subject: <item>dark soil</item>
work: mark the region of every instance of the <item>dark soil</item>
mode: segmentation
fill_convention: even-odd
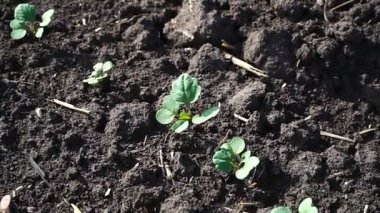
[[[19,2],[2,0],[0,6],[0,73],[0,157],[1,165],[0,194],[4,195],[21,186],[14,199],[14,212],[72,212],[71,207],[63,202],[63,198],[78,205],[83,212],[225,212],[243,210],[250,212],[267,212],[276,205],[288,205],[294,210],[302,199],[310,196],[321,212],[362,212],[367,204],[369,212],[380,212],[380,132],[376,130],[365,134],[359,132],[380,125],[380,0],[357,1],[327,15],[329,22],[324,19],[322,5],[318,5],[316,0],[186,0],[137,0],[133,1],[101,0],[59,0],[33,1],[40,13],[50,8],[57,10],[52,22],[41,40],[29,37],[20,41],[11,40],[9,23],[13,17],[13,10]],[[222,110],[218,116],[205,124],[193,127],[182,134],[169,134],[168,128],[157,123],[154,116],[163,96],[167,94],[171,82],[183,72],[187,72],[198,79],[203,88],[202,97],[196,108],[200,110],[221,102]],[[214,152],[228,131],[229,137],[238,136],[244,138],[250,150],[262,160],[259,166],[245,181],[236,180],[234,176],[215,171],[211,160]],[[91,73],[94,63],[110,60],[117,66],[113,69],[110,82],[100,89],[88,88],[81,82]],[[270,79],[260,79],[234,65],[224,58],[223,50],[244,59],[270,74]],[[92,111],[89,116],[60,107],[46,100],[58,99]],[[25,158],[25,152],[29,153],[45,173],[48,184],[43,181]],[[354,143],[321,136],[320,130],[355,139]],[[160,152],[175,177],[171,180],[166,177],[160,163]],[[221,39],[236,46],[236,50],[222,49]],[[234,112],[250,120],[247,124],[233,117]],[[327,10],[343,1],[330,1]],[[37,116],[35,108],[41,108],[42,116]],[[108,197],[104,195],[109,187],[112,191]],[[3,79],[20,81],[14,84]],[[241,208],[241,202],[250,203]]]

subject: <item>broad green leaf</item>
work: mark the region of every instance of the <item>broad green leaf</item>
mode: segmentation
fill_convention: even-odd
[[[35,37],[40,38],[42,37],[44,30],[45,29],[41,27],[39,28],[38,28],[36,33],[35,36]]]
[[[170,95],[163,97],[163,103],[162,101],[163,108],[167,109],[171,111],[175,114],[177,114],[180,107],[180,104],[176,101],[174,101]]]
[[[26,22],[26,21],[30,22],[34,22],[35,20],[36,12],[35,7],[36,6],[25,3],[23,4],[19,4],[15,9],[15,11],[14,18],[18,20]]]
[[[14,29],[16,30],[12,30],[11,35],[12,39],[17,40],[22,38],[26,35],[27,31],[23,29]]]
[[[218,170],[224,172],[229,172],[233,171],[233,167],[231,163],[232,162],[220,162],[216,164],[215,167]]]
[[[300,204],[298,208],[299,213],[318,213],[318,211],[316,207],[312,206],[312,200],[311,198],[307,198],[303,200]]]
[[[11,21],[10,24],[11,29],[15,30],[16,29],[24,29],[25,27],[25,22],[15,19]]]
[[[188,128],[189,124],[189,121],[181,120],[176,121],[173,125],[172,125],[170,129],[176,132],[176,133],[180,133]]]
[[[112,62],[108,61],[104,63],[102,67],[103,72],[107,72],[108,71],[112,68],[114,67],[112,66],[114,66]]]
[[[248,150],[242,154],[241,157],[243,160],[251,156],[251,152],[252,151]]]
[[[216,116],[219,112],[219,107],[212,107],[206,110],[200,115],[195,115],[192,120],[192,123],[196,124],[200,124],[205,122],[210,119]]]
[[[231,153],[231,152],[222,149],[222,150],[217,151],[214,155],[212,161],[213,159],[213,163],[214,163],[217,170],[225,172],[229,172],[233,171],[232,159],[233,157]]]
[[[252,169],[258,165],[260,161],[259,160],[257,157],[252,156],[252,157],[247,158],[242,161],[243,165],[244,164],[241,168],[237,170],[235,174],[236,178],[241,179],[243,179],[247,177]]]
[[[312,207],[311,206],[307,212],[308,213],[318,213],[318,211],[317,207],[313,206]]]
[[[239,137],[233,137],[228,143],[230,147],[233,154],[238,155],[243,151],[245,147],[245,143],[243,139]]]
[[[71,203],[70,205],[72,206],[73,210],[74,213],[81,213],[80,209],[74,204]]]
[[[98,63],[93,66],[94,72],[92,73],[96,73],[98,76],[100,72],[101,74],[103,70],[103,63]]]
[[[45,27],[46,26],[51,22],[51,18],[54,13],[54,9],[50,9],[44,13],[41,18],[42,18],[42,22],[40,24],[41,27]]]
[[[175,116],[175,114],[171,111],[165,108],[158,110],[156,114],[156,119],[160,124],[164,124],[164,125],[168,124],[172,122]]]
[[[175,100],[181,103],[188,105],[198,100],[199,96],[200,96],[201,88],[198,84],[197,80],[194,78],[185,73],[186,74],[181,74],[172,84],[172,89],[170,93],[170,94],[173,98]]]
[[[290,208],[288,207],[277,207],[273,209],[269,212],[272,213],[292,213]]]

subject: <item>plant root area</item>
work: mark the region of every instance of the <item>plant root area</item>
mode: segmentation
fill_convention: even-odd
[[[12,212],[74,212],[69,203],[77,205],[82,212],[98,213],[149,212],[268,212],[275,206],[290,206],[295,213],[300,201],[310,196],[320,212],[380,212],[380,134],[378,130],[380,119],[380,0],[357,0],[339,7],[345,1],[287,0],[99,0],[63,0],[29,1],[37,7],[38,15],[51,8],[55,8],[55,13],[41,40],[29,35],[21,40],[11,40],[9,22],[13,19],[14,9],[20,1],[3,0],[0,4],[0,163],[0,196],[12,194]],[[193,125],[182,134],[171,133],[167,126],[161,125],[154,119],[163,97],[169,93],[172,81],[185,71],[198,80],[203,89],[200,99],[192,109],[196,114],[211,106],[221,105],[221,111],[216,117],[201,125]],[[211,161],[223,138],[242,137],[254,156],[260,157],[260,165],[244,180],[237,180],[234,175],[217,171]],[[90,75],[94,64],[110,60],[115,64],[109,79],[95,89],[81,82]],[[237,66],[225,57],[226,52],[267,72],[270,78],[261,78]],[[51,102],[55,98],[91,112],[88,114],[71,110]],[[31,166],[30,158],[34,160],[44,174]],[[329,136],[326,132],[341,136],[343,140]]]

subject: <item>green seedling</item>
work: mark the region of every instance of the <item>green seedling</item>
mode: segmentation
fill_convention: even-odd
[[[245,148],[245,143],[243,139],[239,137],[233,137],[229,142],[222,145],[220,150],[215,153],[213,157],[213,162],[217,170],[224,172],[234,172],[237,179],[244,179],[249,175],[250,171],[258,165],[260,161],[257,157],[251,155],[251,151],[248,150],[241,154]]]
[[[187,74],[181,74],[172,84],[172,88],[170,94],[164,97],[162,104],[162,108],[156,112],[156,120],[160,123],[165,125],[173,123],[170,129],[178,133],[179,133],[185,130],[189,127],[190,121],[194,124],[201,124],[214,117],[219,113],[219,107],[212,107],[206,110],[199,115],[195,115],[191,112],[191,108],[192,104],[198,100],[200,96],[201,92],[201,88],[198,84],[197,80],[193,78]]]
[[[305,198],[300,204],[298,208],[298,212],[301,213],[318,213],[318,209],[314,206],[312,206],[312,199],[310,198]],[[291,209],[288,207],[277,207],[273,209],[272,209],[270,213],[292,213]]]
[[[103,81],[105,79],[109,77],[109,72],[113,67],[114,65],[109,61],[108,61],[104,63],[97,63],[97,64],[93,66],[94,71],[91,74],[88,79],[83,80],[83,82],[88,84],[91,85],[96,85]]]
[[[33,34],[37,38],[41,38],[43,34],[45,27],[51,22],[51,18],[54,13],[54,9],[51,9],[45,12],[42,16],[42,21],[38,22],[35,20],[36,16],[36,10],[34,5],[26,4],[28,3],[19,4],[15,9],[14,14],[14,20],[10,21],[10,26],[12,30],[11,35],[12,39],[16,40],[21,39],[28,33]]]

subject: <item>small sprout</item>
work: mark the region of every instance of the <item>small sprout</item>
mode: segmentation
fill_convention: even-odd
[[[14,15],[14,19],[10,22],[10,26],[12,30],[11,35],[12,39],[16,40],[21,39],[28,33],[32,34],[37,38],[41,38],[43,34],[44,28],[51,22],[51,18],[54,13],[54,9],[51,9],[45,12],[42,16],[42,20],[39,24],[35,19],[36,15],[36,10],[34,5],[26,4],[28,3],[24,3],[18,5],[15,9]]]
[[[312,199],[310,198],[305,198],[300,204],[298,208],[298,212],[301,213],[318,213],[318,209],[314,206],[312,206]],[[270,213],[292,213],[291,209],[288,207],[277,207],[273,209],[272,209]]]
[[[245,148],[245,143],[243,139],[239,137],[233,137],[229,142],[222,145],[220,150],[215,153],[213,157],[213,162],[217,170],[224,172],[234,172],[237,179],[244,179],[249,175],[250,171],[258,165],[260,161],[257,157],[251,155],[251,151],[248,150],[241,154]]]
[[[108,61],[104,63],[97,63],[97,64],[93,66],[94,71],[91,74],[88,79],[83,80],[83,82],[88,84],[91,85],[96,85],[103,81],[105,79],[109,77],[109,72],[113,67],[114,65],[109,61]]]
[[[197,80],[193,78],[187,74],[181,74],[172,84],[172,88],[170,94],[164,97],[162,104],[162,108],[157,111],[156,116],[156,120],[160,123],[165,125],[173,123],[170,129],[174,132],[179,133],[187,129],[190,125],[190,121],[194,124],[201,124],[214,117],[219,113],[219,107],[212,107],[206,110],[199,115],[192,115],[191,108],[192,104],[198,100],[200,96],[201,92],[201,88],[198,84]]]
[[[298,208],[298,212],[301,213],[318,213],[318,209],[314,206],[312,206],[312,200],[311,198],[307,198],[303,200],[300,204]]]

